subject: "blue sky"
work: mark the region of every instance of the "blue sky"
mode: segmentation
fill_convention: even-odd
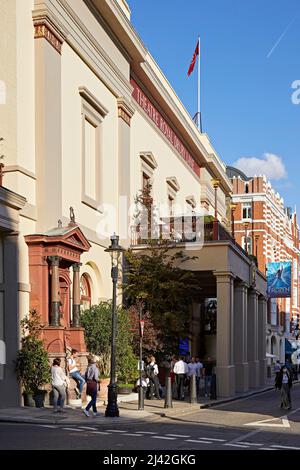
[[[203,131],[207,132],[213,145],[223,160],[228,164],[238,163],[244,170],[268,173],[273,185],[285,199],[286,205],[292,206],[300,204],[299,160],[300,152],[300,104],[292,103],[292,83],[300,78],[300,0],[128,0],[132,13],[131,20],[139,35],[158,63],[191,115],[195,115],[197,104],[197,69],[188,79],[187,72],[196,44],[198,33],[201,38],[201,104]],[[295,97],[300,101],[300,91]]]

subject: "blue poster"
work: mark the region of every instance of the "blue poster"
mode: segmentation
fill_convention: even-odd
[[[268,297],[272,298],[276,298],[291,297],[291,262],[274,262],[270,263],[267,263],[267,293]]]

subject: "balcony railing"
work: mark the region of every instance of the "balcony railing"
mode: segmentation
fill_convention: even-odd
[[[205,243],[221,241],[229,241],[238,248],[241,252],[247,256],[249,256],[246,252],[236,241],[222,224],[218,221],[212,220],[206,223],[205,218],[200,219],[195,216],[181,216],[162,219],[160,224],[153,226],[142,227],[139,225],[133,228],[132,233],[131,246],[162,244],[164,240],[175,244],[182,243],[193,243],[201,241]],[[197,233],[197,228],[200,228],[201,233]],[[151,237],[151,233],[156,235]]]

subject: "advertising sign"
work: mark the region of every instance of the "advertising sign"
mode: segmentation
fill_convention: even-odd
[[[278,298],[291,297],[291,262],[272,262],[267,264],[267,294],[269,298]]]

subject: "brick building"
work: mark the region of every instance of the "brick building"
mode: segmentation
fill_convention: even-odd
[[[231,178],[233,186],[232,205],[234,233],[237,242],[252,255],[256,257],[260,271],[266,274],[266,266],[268,262],[292,261],[292,298],[268,299],[267,345],[267,352],[276,355],[283,362],[285,358],[285,343],[284,339],[293,337],[292,320],[299,318],[299,227],[297,221],[296,208],[293,212],[290,208],[285,207],[283,199],[272,187],[271,183],[263,176],[248,177],[241,171],[232,167],[227,167],[227,175]]]

